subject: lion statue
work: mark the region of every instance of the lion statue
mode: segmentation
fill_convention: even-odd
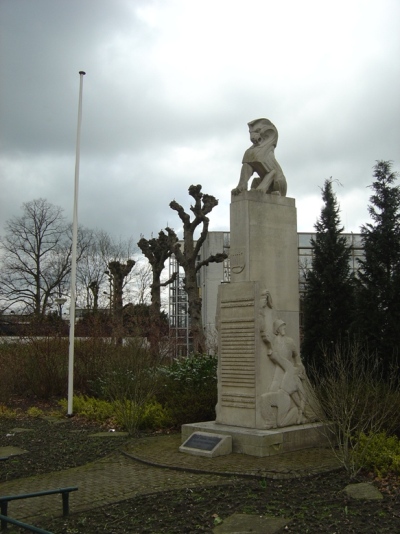
[[[236,188],[232,190],[232,195],[239,195],[242,191],[246,191],[248,182],[255,171],[259,175],[252,180],[251,188],[269,194],[273,194],[282,196],[286,196],[287,186],[286,179],[279,164],[275,159],[274,150],[277,144],[278,136],[277,129],[271,121],[261,117],[248,123],[250,136],[253,145],[247,149],[243,157],[242,166],[239,183]]]

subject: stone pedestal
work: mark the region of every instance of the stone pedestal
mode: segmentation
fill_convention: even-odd
[[[264,394],[269,391],[274,375],[275,366],[267,354],[268,348],[262,339],[261,333],[267,321],[271,326],[278,317],[285,321],[294,343],[298,348],[299,336],[299,305],[296,210],[294,199],[266,194],[253,190],[232,197],[231,210],[231,247],[230,251],[231,273],[231,282],[220,286],[218,295],[217,326],[219,333],[219,353],[217,423],[248,428],[266,429]],[[263,294],[268,289],[273,299],[273,308],[264,307]]]
[[[216,421],[183,426],[182,435],[188,437],[190,432],[201,431],[232,435],[233,451],[261,457],[311,447],[327,445],[325,426],[316,422],[315,412],[310,405],[310,388],[299,354],[299,309],[297,219],[294,199],[250,189],[232,197],[231,208],[231,245],[230,252],[231,280],[229,284],[220,284],[216,322],[219,334],[218,401],[216,408]]]
[[[326,447],[330,446],[330,439],[332,436],[332,430],[328,425],[321,423],[312,423],[301,425],[290,426],[283,428],[268,430],[263,430],[226,425],[219,424],[214,421],[205,422],[182,425],[182,442],[189,438],[194,432],[203,432],[214,433],[220,435],[228,435],[232,437],[232,452],[259,457],[266,457],[284,453],[316,447]]]
[[[274,303],[274,307],[279,317],[287,323],[287,331],[298,347],[299,343],[299,305],[298,272],[297,214],[294,199],[275,195],[268,195],[258,190],[251,190],[232,197],[230,212],[230,250],[231,284],[250,281],[259,283],[261,289],[266,289],[271,293]]]

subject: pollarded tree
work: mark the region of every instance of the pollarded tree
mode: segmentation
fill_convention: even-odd
[[[315,225],[316,237],[311,240],[313,255],[311,268],[307,273],[306,279],[305,294],[303,302],[303,330],[302,353],[306,365],[314,367],[323,371],[325,355],[339,343],[347,338],[354,316],[354,284],[349,262],[351,251],[342,233],[343,229],[340,222],[338,202],[332,188],[332,178],[326,181],[322,190],[322,196],[324,203],[320,217]]]
[[[1,239],[2,259],[1,282],[3,299],[19,306],[39,317],[45,315],[53,303],[54,298],[58,298],[68,282],[71,266],[71,237],[70,226],[66,222],[61,208],[53,205],[46,200],[41,198],[22,204],[23,215],[19,217],[14,217],[7,221],[5,236]],[[81,239],[80,246],[80,252],[83,248]]]
[[[150,285],[151,299],[151,304],[148,311],[152,325],[152,327],[148,332],[148,336],[150,343],[152,352],[156,355],[159,351],[160,345],[159,343],[160,339],[165,332],[165,313],[161,311],[161,288],[166,286],[175,280],[177,273],[174,273],[166,282],[161,282],[161,276],[165,266],[165,261],[171,256],[173,240],[161,230],[157,238],[152,238],[148,240],[142,237],[138,243],[138,245],[149,262],[151,270],[151,281]]]
[[[109,299],[108,304],[111,310],[113,304],[112,299],[112,288],[110,289],[112,282],[112,275],[110,278],[109,265],[110,261],[124,262],[134,254],[133,239],[124,240],[120,239],[116,240],[103,230],[87,232],[91,237],[90,244],[84,251],[79,260],[77,267],[78,295],[81,306],[94,312],[100,307],[105,307],[104,298],[105,293]],[[131,279],[130,275],[124,278],[123,288],[126,293],[130,283]],[[107,292],[101,291],[107,283]]]
[[[152,270],[152,281],[150,285],[151,291],[151,302],[150,313],[155,329],[154,343],[157,343],[158,332],[164,323],[163,317],[161,313],[161,288],[173,282],[176,277],[177,272],[165,282],[161,282],[161,275],[165,266],[165,262],[171,255],[173,251],[174,239],[160,230],[158,238],[152,238],[148,240],[142,237],[138,243],[138,245],[149,262]]]
[[[373,222],[361,226],[361,233],[364,252],[364,259],[359,261],[359,275],[357,287],[357,327],[363,339],[368,342],[369,349],[377,353],[386,364],[386,371],[388,371],[392,357],[398,355],[400,343],[400,187],[394,184],[398,174],[392,171],[392,163],[388,161],[378,161],[374,167],[374,180],[371,186],[373,194],[370,198],[369,213]]]
[[[123,294],[124,282],[125,280],[132,270],[136,262],[129,258],[125,264],[119,261],[111,261],[108,265],[110,276],[112,280],[112,291],[113,313],[113,320],[118,342],[123,342],[121,337],[123,328]]]
[[[191,185],[188,191],[195,201],[194,205],[189,206],[194,216],[193,220],[190,219],[190,214],[186,213],[181,205],[174,201],[170,202],[170,207],[177,212],[183,224],[183,249],[181,246],[178,238],[175,232],[170,228],[166,228],[168,235],[171,240],[173,253],[177,261],[185,271],[184,286],[188,299],[188,310],[191,321],[190,327],[193,340],[194,351],[198,353],[205,351],[205,344],[201,313],[202,302],[197,281],[197,273],[203,266],[224,261],[228,256],[224,253],[220,253],[213,255],[202,261],[198,261],[198,255],[208,233],[209,223],[209,219],[207,216],[218,203],[218,200],[213,196],[201,193],[202,185]],[[196,240],[194,234],[199,225],[202,225],[200,235]]]

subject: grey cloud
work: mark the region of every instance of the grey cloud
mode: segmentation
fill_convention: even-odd
[[[378,159],[392,159],[400,169],[400,103],[398,96],[400,75],[398,63],[399,36],[395,21],[400,7],[389,0],[383,1],[381,18],[376,22],[376,34],[369,36],[371,22],[361,18],[354,29],[354,44],[342,65],[336,63],[335,51],[341,45],[340,28],[322,30],[315,18],[315,36],[304,32],[303,39],[337,39],[318,63],[309,63],[281,20],[272,17],[270,21],[282,26],[283,41],[259,38],[249,44],[249,31],[233,36],[228,20],[203,22],[204,49],[210,32],[222,38],[197,69],[195,59],[184,57],[186,42],[180,39],[180,25],[173,26],[180,11],[179,0],[169,6],[163,2],[91,0],[3,0],[0,4],[1,54],[0,58],[1,180],[8,197],[0,205],[0,233],[5,220],[18,212],[21,202],[41,197],[64,207],[67,217],[72,211],[73,183],[79,76],[79,69],[88,71],[84,80],[79,221],[89,227],[100,227],[115,235],[149,236],[169,224],[178,229],[181,221],[167,205],[174,198],[188,208],[191,201],[186,189],[193,183],[202,183],[204,191],[220,199],[215,218],[218,229],[228,229],[230,191],[237,183],[243,153],[249,144],[246,122],[264,115],[275,123],[280,134],[276,155],[288,179],[289,195],[299,199],[321,194],[319,188],[330,175],[344,184],[337,197],[357,187],[364,192],[371,180],[373,163]],[[163,12],[163,31],[144,20],[137,9],[150,6]],[[177,39],[171,64],[163,64],[156,52],[163,48],[165,37]],[[263,2],[242,3],[243,20]],[[330,22],[322,6],[312,16],[322,17],[322,25]],[[256,29],[268,31],[261,19],[254,22]],[[308,51],[318,53],[319,41],[314,41]],[[170,23],[177,35],[168,34]],[[209,8],[207,2],[195,11]],[[373,36],[376,48],[368,46]],[[330,6],[330,13],[341,6]],[[390,18],[383,12],[390,7]],[[238,51],[235,40],[242,44]]]

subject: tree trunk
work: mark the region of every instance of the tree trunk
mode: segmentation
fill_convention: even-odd
[[[122,345],[123,331],[123,288],[124,280],[128,274],[129,274],[136,262],[133,260],[128,260],[125,265],[118,261],[109,262],[109,270],[112,276],[113,290],[113,312],[114,336],[118,345]]]
[[[196,272],[194,268],[186,272],[186,277],[184,281],[185,289],[188,296],[188,308],[190,319],[190,331],[193,341],[193,349],[194,353],[205,353],[205,338],[203,328],[201,310],[202,312],[202,300],[199,294],[199,288],[197,287]]]

